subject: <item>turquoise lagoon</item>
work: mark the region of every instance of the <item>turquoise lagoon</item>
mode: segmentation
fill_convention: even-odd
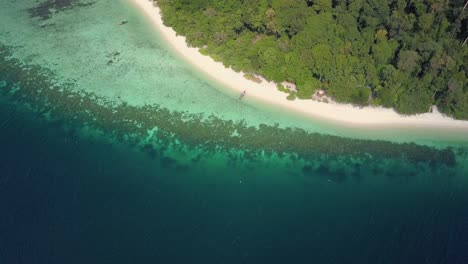
[[[363,129],[303,117],[248,100],[240,102],[237,95],[205,77],[170,50],[144,17],[128,1],[34,0],[1,1],[0,18],[0,126],[1,130],[0,193],[0,262],[6,263],[318,263],[468,263],[468,135],[463,132],[397,128]]]

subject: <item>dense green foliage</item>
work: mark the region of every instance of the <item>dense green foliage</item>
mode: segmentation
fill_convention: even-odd
[[[460,119],[468,119],[468,45],[461,45],[467,36],[467,10],[463,10],[464,0],[249,0],[159,0],[158,4],[162,10],[165,24],[172,27],[180,34],[186,36],[189,44],[201,48],[206,53],[236,70],[262,74],[265,78],[279,82],[286,80],[298,84],[298,98],[310,98],[316,89],[325,89],[336,101],[364,105],[378,105],[395,108],[399,113],[408,114],[427,112],[434,103],[443,112]]]

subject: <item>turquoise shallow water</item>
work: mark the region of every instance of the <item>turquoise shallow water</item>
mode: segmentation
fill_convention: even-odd
[[[444,132],[419,129],[412,130],[397,128],[373,129],[361,129],[339,126],[321,121],[302,118],[271,107],[262,106],[253,102],[242,103],[237,100],[237,95],[203,77],[200,73],[175,55],[163,42],[143,16],[126,0],[110,1],[83,2],[67,0],[68,1],[49,1],[44,3],[71,2],[72,9],[53,13],[38,9],[44,12],[48,19],[42,19],[38,11],[31,19],[31,15],[36,10],[30,1],[17,1],[6,4],[2,11],[2,35],[8,45],[17,47],[12,54],[21,61],[42,65],[54,72],[58,83],[73,83],[72,89],[77,92],[91,92],[117,104],[123,101],[130,105],[137,106],[156,104],[165,108],[208,116],[213,115],[225,119],[237,121],[243,120],[249,124],[257,126],[261,124],[277,124],[282,127],[297,127],[312,131],[351,137],[382,139],[397,141],[418,141],[422,143],[449,141],[457,143],[468,140],[466,133]],[[118,25],[124,20],[130,21],[126,24]]]
[[[1,1],[0,17],[0,126],[1,130],[0,195],[0,263],[131,263],[135,262],[196,263],[467,263],[468,233],[468,152],[466,135],[448,132],[392,129],[360,130],[294,116],[251,103],[242,103],[232,94],[206,79],[170,51],[134,8],[125,1],[23,0],[12,2]]]

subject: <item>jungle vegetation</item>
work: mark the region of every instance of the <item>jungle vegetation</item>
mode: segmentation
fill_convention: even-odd
[[[335,101],[364,105],[391,107],[401,114],[412,114],[428,112],[433,104],[442,112],[458,119],[468,119],[468,43],[464,43],[468,35],[467,25],[468,7],[464,10],[465,0],[157,0],[162,11],[164,23],[174,28],[178,34],[186,36],[189,45],[201,48],[202,52],[238,71],[263,75],[267,79],[278,82],[287,81],[295,83],[298,88],[297,97],[304,99],[311,97],[315,90],[324,89]]]

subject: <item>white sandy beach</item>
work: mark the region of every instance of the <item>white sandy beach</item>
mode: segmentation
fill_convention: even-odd
[[[403,126],[409,126],[439,128],[448,128],[466,131],[468,132],[468,121],[455,120],[451,118],[444,116],[437,112],[411,116],[404,116],[397,114],[394,110],[390,109],[371,107],[360,108],[345,104],[329,103],[323,103],[310,100],[298,100],[290,101],[286,99],[286,94],[278,91],[275,83],[271,82],[263,82],[259,84],[244,78],[244,73],[238,73],[231,69],[225,67],[222,63],[216,62],[211,58],[200,53],[197,48],[188,47],[184,36],[177,36],[175,31],[171,28],[164,26],[159,9],[150,0],[130,0],[146,15],[160,34],[174,50],[182,56],[187,61],[215,80],[240,93],[246,89],[246,99],[251,100],[259,101],[273,105],[277,107],[294,111],[321,119],[354,125]]]

